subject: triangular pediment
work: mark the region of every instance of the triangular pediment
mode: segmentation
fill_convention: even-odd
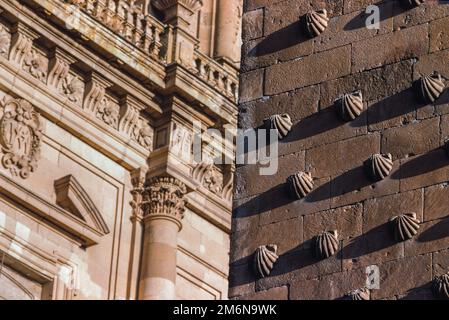
[[[54,184],[56,195],[56,203],[63,208],[85,222],[90,227],[102,234],[108,234],[110,231],[102,215],[86,191],[76,179],[73,175],[69,175],[55,181]]]

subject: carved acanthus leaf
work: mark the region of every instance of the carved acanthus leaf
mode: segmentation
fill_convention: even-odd
[[[13,175],[18,175],[24,179],[28,178],[31,172],[35,171],[40,154],[42,132],[40,116],[34,109],[30,103],[22,99],[16,99],[9,97],[5,97],[0,103],[0,142],[2,154],[2,163],[5,168],[9,169]]]
[[[173,218],[179,221],[182,220],[184,214],[186,201],[184,197],[187,191],[185,184],[177,179],[172,177],[157,177],[150,180],[148,184],[147,184],[143,193],[143,199],[142,206],[144,213],[144,217],[159,216],[165,216]]]

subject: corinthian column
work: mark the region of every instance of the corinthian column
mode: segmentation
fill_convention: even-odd
[[[141,272],[139,290],[139,299],[146,300],[171,300],[175,298],[176,260],[178,234],[182,227],[181,221],[183,217],[185,203],[184,196],[186,193],[186,186],[180,181],[171,177],[157,177],[150,180],[146,187],[143,195],[144,199],[142,206],[144,214],[144,230],[143,251],[141,263]]]

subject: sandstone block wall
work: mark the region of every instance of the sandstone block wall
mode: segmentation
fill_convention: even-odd
[[[264,119],[274,114],[289,113],[293,123],[291,133],[279,143],[279,170],[275,176],[259,176],[258,165],[241,165],[237,167],[230,269],[230,299],[339,299],[348,292],[366,286],[366,267],[374,265],[379,268],[380,288],[371,291],[371,299],[435,299],[431,289],[433,278],[449,271],[449,158],[442,147],[449,136],[449,90],[445,91],[435,103],[421,103],[416,96],[414,86],[421,76],[436,71],[449,80],[449,3],[433,1],[415,8],[404,7],[399,1],[357,0],[246,0],[244,5],[241,92],[239,115],[240,127],[246,129],[261,127]],[[392,235],[390,218],[408,212],[415,212],[420,222],[418,233],[410,240],[398,243]],[[354,121],[344,122],[338,117],[334,100],[356,90],[362,90],[364,110]],[[254,252],[260,245],[277,244],[279,257],[269,277],[258,279],[253,270]],[[374,183],[366,175],[363,164],[371,155],[378,153],[392,153],[393,168],[387,179]],[[286,178],[299,171],[311,172],[314,180],[314,190],[303,199],[294,201],[286,191]],[[317,259],[312,252],[315,235],[328,230],[338,230],[339,247],[336,254],[327,259]],[[319,37],[309,38],[304,31],[304,16],[308,11],[326,8],[330,19],[328,27]],[[365,28],[365,7],[376,3],[380,9],[380,28],[376,30]]]

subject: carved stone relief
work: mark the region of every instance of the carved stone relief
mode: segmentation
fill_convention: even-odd
[[[2,154],[2,163],[5,168],[9,169],[13,175],[18,175],[24,179],[28,178],[31,172],[35,171],[40,154],[40,150],[42,134],[41,121],[40,116],[34,109],[30,103],[22,99],[15,99],[10,97],[6,97],[0,101],[0,142]]]
[[[315,248],[316,254],[318,258],[326,259],[334,255],[338,251],[339,243],[338,238],[338,234],[336,230],[331,231],[326,231],[316,236],[315,241]]]
[[[312,177],[310,173],[302,172],[298,172],[297,174],[290,176],[287,180],[288,187],[290,192],[291,196],[296,199],[301,199],[305,197],[313,190],[314,186],[314,182]]]
[[[256,250],[254,257],[254,266],[256,274],[261,278],[269,276],[275,264],[278,259],[277,250],[277,246],[273,244],[261,246]]]
[[[33,48],[30,52],[25,55],[23,62],[22,69],[40,81],[44,83],[46,82],[48,67],[48,59],[40,52],[36,49]]]
[[[120,111],[120,107],[117,102],[113,101],[113,99],[109,97],[105,96],[102,100],[102,101],[98,106],[96,110],[95,116],[99,119],[101,120],[108,125],[116,129],[118,128],[119,115]]]
[[[194,168],[192,174],[193,178],[202,184],[206,188],[213,193],[221,197],[223,190],[223,176],[216,166],[211,162],[201,162]]]
[[[3,25],[0,25],[0,55],[6,58],[8,58],[9,51],[11,42],[11,36],[10,34]]]
[[[175,123],[173,127],[172,138],[171,146],[170,151],[174,154],[182,159],[189,161],[191,156],[193,139],[192,133],[185,127],[181,125]]]
[[[329,19],[327,15],[327,10],[325,9],[324,9],[316,11],[312,11],[306,14],[306,27],[310,37],[314,37],[318,36],[325,31],[325,30],[328,26]]]
[[[445,86],[444,80],[439,72],[435,72],[432,74],[424,76],[419,80],[419,84],[417,90],[417,94],[421,101],[427,103],[432,103],[436,101],[441,95],[444,90]]]
[[[264,120],[265,127],[269,130],[274,129],[278,131],[278,135],[279,139],[283,139],[290,131],[292,127],[292,122],[290,116],[287,114],[281,114],[279,115],[274,115]]]
[[[405,241],[410,239],[417,234],[418,230],[420,226],[419,225],[420,221],[416,218],[416,213],[406,213],[392,218],[391,221],[393,227],[394,235],[397,241]]]
[[[345,121],[351,121],[355,119],[362,113],[363,109],[363,99],[361,91],[357,91],[352,93],[346,94],[338,101],[338,111],[341,118]]]
[[[393,167],[393,162],[391,154],[374,154],[369,158],[365,164],[365,168],[368,174],[372,179],[376,181],[385,179],[390,173]]]

